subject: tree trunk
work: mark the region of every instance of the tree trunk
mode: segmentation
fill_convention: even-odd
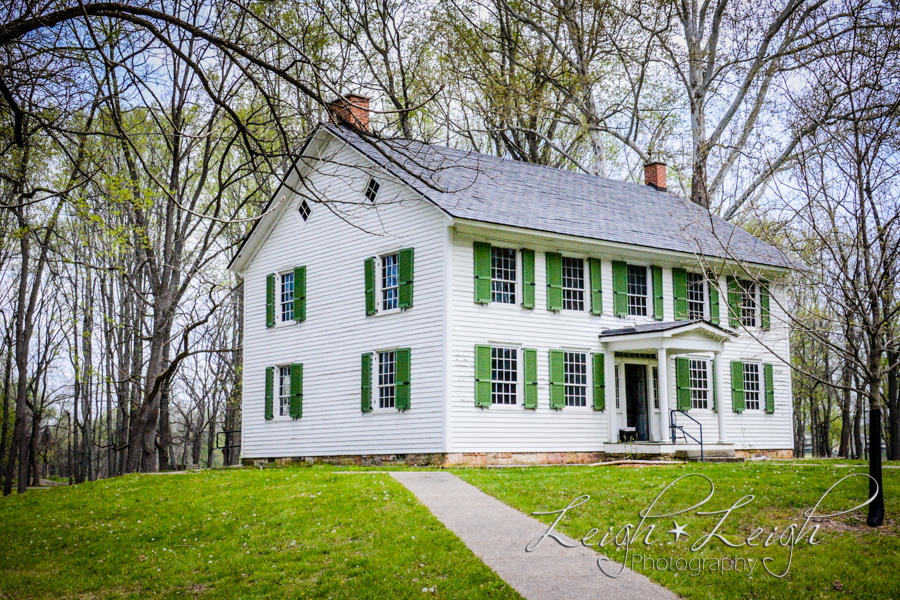
[[[851,406],[852,396],[850,387],[852,382],[851,373],[851,364],[848,358],[844,362],[842,373],[842,383],[845,388],[842,392],[841,411],[841,436],[838,457],[847,458],[851,457],[850,450],[850,446],[852,426],[852,419]]]
[[[83,318],[83,328],[81,337],[83,366],[82,370],[83,382],[82,438],[83,462],[82,470],[86,479],[91,482],[96,479],[93,462],[93,441],[92,437],[93,401],[93,365],[92,358],[94,297],[92,285],[92,271],[89,267],[85,272],[85,290],[83,297],[85,302]]]
[[[11,378],[13,349],[11,344],[7,344],[6,349],[7,352],[5,362],[4,371],[3,394],[3,409],[2,436],[0,436],[0,466],[4,465],[8,456],[7,452],[13,453],[7,449],[9,417],[9,398],[11,390]],[[5,490],[6,469],[3,469],[3,486]]]
[[[41,413],[33,409],[32,414],[32,421],[31,432],[29,442],[29,468],[31,475],[32,486],[39,486],[40,475],[39,464],[39,442]],[[37,404],[36,398],[32,401]]]
[[[895,348],[887,352],[889,368],[888,381],[887,403],[889,411],[888,428],[888,456],[889,460],[900,460],[900,353]]]
[[[15,471],[17,458],[19,459],[18,480],[17,490],[19,494],[26,492],[26,476],[24,472],[27,466],[22,459],[27,451],[25,436],[26,416],[27,372],[27,342],[24,335],[27,289],[28,285],[27,281],[30,265],[30,235],[24,231],[20,238],[21,264],[16,316],[15,317],[16,341],[15,346],[17,374],[17,391],[14,428],[12,442],[6,467],[6,476],[3,493],[7,497],[11,492],[11,486]]]

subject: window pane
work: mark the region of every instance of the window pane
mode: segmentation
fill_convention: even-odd
[[[690,362],[690,380],[691,402],[692,408],[699,409],[703,409],[708,408],[708,397],[709,393],[708,378],[708,362],[705,360],[692,360]]]
[[[380,188],[380,183],[376,180],[374,178],[370,178],[368,181],[365,193],[367,200],[374,203]]]
[[[562,276],[563,298],[563,308],[569,310],[584,310],[584,289],[585,285],[584,268],[584,260],[579,258],[562,257]]]
[[[636,316],[647,316],[648,304],[648,292],[647,271],[646,267],[627,265],[627,284],[628,314]]]
[[[399,307],[399,283],[398,276],[399,254],[392,254],[382,257],[382,310],[391,310]]]
[[[703,275],[696,273],[687,273],[687,298],[688,318],[692,320],[705,319],[705,306],[704,279]]]
[[[279,416],[289,416],[290,412],[290,390],[291,370],[290,366],[279,367]]]
[[[651,380],[652,393],[654,408],[658,409],[660,408],[659,401],[659,380],[658,367],[652,367]]]
[[[378,390],[379,388],[379,408],[391,408],[395,407],[395,400],[396,356],[394,351],[379,353]]]
[[[586,353],[576,352],[564,352],[564,370],[565,406],[586,406],[587,398],[587,357]]]
[[[289,321],[293,319],[293,304],[294,288],[293,273],[281,274],[280,312],[282,321]]]
[[[743,363],[744,392],[745,408],[748,410],[760,410],[760,376],[758,363]]]
[[[746,327],[757,327],[757,320],[756,285],[751,282],[740,282],[740,313],[742,325]]]
[[[491,247],[491,254],[492,302],[515,304],[516,300],[516,250],[505,248]]]
[[[492,358],[491,372],[492,388],[492,404],[513,405],[517,403],[517,381],[518,377],[517,356],[517,350],[512,348],[491,348]]]
[[[311,209],[309,205],[305,199],[302,200],[298,209],[299,213],[301,217],[304,222],[308,220],[308,219],[311,214]]]

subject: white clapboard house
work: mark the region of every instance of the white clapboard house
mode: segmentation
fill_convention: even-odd
[[[698,450],[701,434],[706,454],[791,456],[793,444],[788,332],[780,301],[790,262],[773,247],[665,189],[666,165],[648,164],[646,186],[413,142],[368,142],[345,126],[321,124],[302,149],[293,171],[245,240],[229,267],[244,280],[242,451],[243,460],[317,458],[464,464],[591,461],[614,454],[669,455],[681,449]],[[353,96],[353,111],[335,112],[367,126],[366,99]]]

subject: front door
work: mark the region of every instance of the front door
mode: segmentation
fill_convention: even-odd
[[[643,364],[633,364],[625,363],[625,380],[626,414],[627,426],[634,429],[636,441],[650,441],[648,405],[647,398],[647,366]]]

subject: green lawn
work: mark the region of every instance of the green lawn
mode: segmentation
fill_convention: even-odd
[[[219,470],[187,474],[130,476],[72,487],[38,490],[0,500],[0,598],[332,598],[336,600],[351,598],[521,598],[450,533],[404,488],[385,474],[336,474],[332,468],[315,468]]]
[[[524,513],[562,509],[581,494],[591,495],[586,503],[568,513],[556,528],[578,540],[594,527],[601,532],[590,542],[597,543],[612,526],[615,534],[623,525],[640,523],[639,511],[647,507],[666,486],[685,474],[705,474],[715,484],[715,495],[700,511],[723,510],[748,493],[756,497],[750,504],[733,512],[719,530],[730,542],[742,543],[755,527],[765,528],[761,543],[777,526],[779,535],[790,523],[804,524],[803,510],[812,507],[831,485],[850,473],[865,473],[865,467],[838,468],[772,461],[768,463],[666,466],[640,468],[602,467],[471,469],[457,471],[457,475]],[[688,599],[759,599],[855,598],[900,599],[900,530],[896,516],[900,510],[900,469],[884,470],[887,522],[877,530],[865,526],[866,509],[829,520],[816,536],[819,546],[797,543],[789,573],[783,578],[770,577],[757,562],[754,572],[704,572],[693,576],[691,570],[641,568],[640,558],[636,569]],[[774,558],[769,569],[781,573],[787,564],[788,547],[729,548],[714,541],[694,553],[690,546],[711,529],[721,516],[697,516],[693,511],[673,517],[690,535],[673,545],[673,518],[657,519],[656,544],[647,548],[640,539],[632,548],[632,553],[651,558]],[[689,507],[706,497],[710,485],[698,477],[690,477],[669,490],[656,506],[655,515]],[[833,491],[818,512],[835,512],[858,505],[867,497],[867,480],[859,478],[847,481]],[[602,551],[614,560],[623,560],[625,552],[607,544]],[[537,516],[549,525],[557,515]]]

